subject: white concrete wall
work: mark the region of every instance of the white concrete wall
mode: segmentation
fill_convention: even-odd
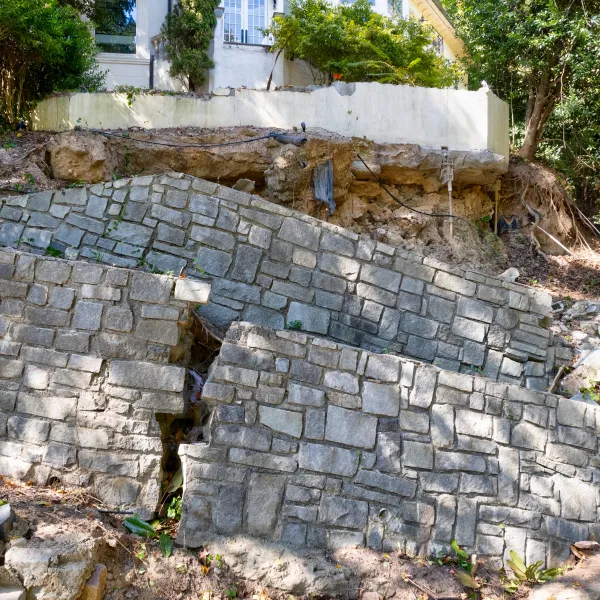
[[[42,102],[33,114],[33,127],[38,130],[64,130],[74,127],[78,122],[93,128],[117,129],[138,126],[146,128],[255,126],[290,129],[304,121],[309,129],[320,128],[348,136],[364,137],[379,143],[412,143],[435,147],[445,145],[457,150],[491,150],[508,158],[508,108],[491,93],[388,85],[376,83],[337,84],[310,92],[290,91],[263,91],[239,89],[231,96],[215,96],[209,99],[166,96],[137,95],[130,107],[122,94],[72,94],[67,105],[62,98],[51,98]]]

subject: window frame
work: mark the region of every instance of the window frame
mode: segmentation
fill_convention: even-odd
[[[258,30],[267,27],[267,22],[269,17],[268,10],[268,0],[224,0],[223,27],[223,42],[227,44],[238,44],[260,46],[267,46],[271,45],[268,37],[261,34]],[[251,12],[251,4],[255,10],[262,10],[263,14],[256,15]],[[232,23],[234,26],[234,39],[232,39],[232,32],[230,28]],[[232,21],[229,19],[233,16],[237,17]]]

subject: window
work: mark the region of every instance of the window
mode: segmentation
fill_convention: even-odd
[[[265,38],[261,30],[266,28],[266,0],[224,0],[225,9],[224,16],[224,41],[228,42],[254,44],[265,44]]]
[[[101,52],[136,54],[136,0],[96,0],[95,5],[93,20],[96,25],[95,32],[96,42]]]

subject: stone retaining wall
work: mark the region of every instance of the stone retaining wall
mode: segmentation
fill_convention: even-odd
[[[51,244],[64,250],[67,256],[124,267],[138,267],[179,274],[182,270],[195,277],[203,275],[213,284],[210,304],[201,310],[208,320],[225,330],[232,321],[241,319],[279,329],[293,321],[304,330],[325,335],[353,345],[416,357],[450,370],[477,371],[491,379],[523,384],[530,388],[545,389],[554,364],[569,357],[564,348],[555,348],[544,317],[549,314],[551,296],[526,287],[457,268],[373,240],[230,188],[180,174],[119,180],[111,183],[4,199],[0,214],[0,245],[43,251]]]
[[[232,325],[202,394],[213,409],[210,443],[180,446],[185,476],[183,513],[178,540],[191,548],[204,544],[211,535],[245,534],[301,545],[322,547],[359,546],[426,554],[446,549],[454,538],[471,552],[502,559],[513,548],[530,563],[539,560],[555,565],[569,555],[569,542],[599,536],[600,462],[597,455],[600,415],[598,406],[416,363],[400,357],[370,353],[297,332],[274,330],[243,323]]]
[[[156,413],[182,413],[184,406],[185,367],[169,364],[170,354],[186,339],[179,323],[187,321],[190,303],[206,302],[210,286],[201,283],[98,265],[35,256],[27,253],[3,249],[0,256],[0,475],[44,484],[57,476],[64,484],[88,487],[93,495],[112,506],[134,507],[144,515],[153,513],[160,494],[162,445]]]

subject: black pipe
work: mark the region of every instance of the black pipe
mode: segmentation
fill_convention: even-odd
[[[155,60],[155,56],[153,53],[150,58],[149,73],[149,89],[153,89],[154,87],[154,72]]]

